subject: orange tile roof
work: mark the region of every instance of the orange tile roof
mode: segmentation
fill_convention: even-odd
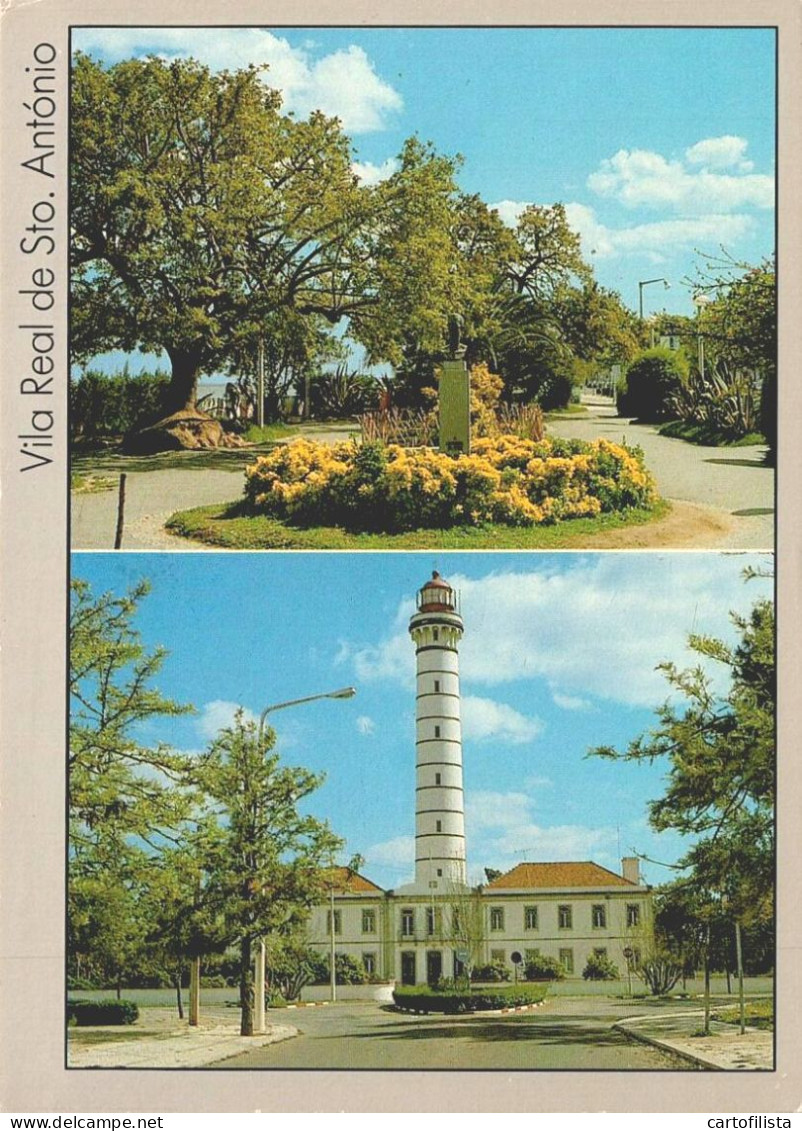
[[[335,892],[342,894],[358,894],[362,893],[383,894],[383,890],[365,877],[344,867],[335,867],[330,874],[332,875]]]
[[[637,886],[620,875],[592,862],[555,862],[553,863],[522,863],[486,885],[484,890],[511,889],[548,889],[571,888],[593,888],[614,886],[631,887]]]

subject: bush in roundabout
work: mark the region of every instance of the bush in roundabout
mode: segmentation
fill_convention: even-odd
[[[350,530],[393,532],[427,528],[497,524],[529,526],[653,505],[657,499],[653,480],[644,467],[641,452],[601,439],[589,442],[548,439],[537,441],[503,435],[477,439],[470,455],[450,456],[431,448],[406,448],[377,441],[359,445],[351,442],[330,446],[301,439],[282,445],[246,468],[245,504],[252,513],[262,513],[300,525],[340,526]]]
[[[518,1006],[537,1004],[545,999],[547,991],[546,985],[497,985],[465,989],[447,986],[442,988],[425,985],[395,987],[393,991],[394,1004],[401,1010],[419,1013],[439,1012],[453,1014],[512,1008]]]

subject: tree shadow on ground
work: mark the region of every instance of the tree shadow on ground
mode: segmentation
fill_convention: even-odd
[[[766,463],[764,459],[760,458],[756,459],[711,457],[702,461],[707,463],[733,466],[754,467],[766,470],[771,470],[770,465]]]
[[[74,454],[71,460],[72,473],[85,474],[102,472],[109,473],[123,473],[152,472],[164,470],[196,470],[213,469],[235,472],[242,471],[259,456],[269,454],[277,446],[274,442],[245,448],[166,452],[145,456],[133,456],[114,451]]]
[[[354,1035],[354,1039],[383,1039],[395,1041],[440,1039],[447,1040],[459,1039],[486,1042],[508,1042],[527,1041],[544,1044],[603,1046],[625,1046],[630,1044],[629,1038],[605,1025],[599,1026],[597,1018],[576,1017],[576,1023],[523,1021],[510,1019],[505,1021],[474,1019],[451,1022],[441,1018],[434,1020],[423,1019],[394,1027],[390,1030],[382,1026],[376,1026]],[[591,1027],[583,1027],[582,1022],[595,1022]]]

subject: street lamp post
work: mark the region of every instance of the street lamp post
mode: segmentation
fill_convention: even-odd
[[[661,277],[642,281],[639,281],[638,285],[639,289],[639,320],[643,322],[643,288],[649,285],[662,282],[665,289],[670,289],[670,283],[664,278]]]
[[[255,986],[254,1031],[260,1033],[265,1031],[265,981],[266,965],[265,942],[263,935],[259,940],[255,961]],[[298,698],[269,705],[261,712],[258,729],[258,742],[260,749],[263,738],[265,725],[268,714],[282,709],[323,699],[351,699],[356,693],[355,687],[347,687],[332,691]]]
[[[709,296],[703,293],[698,293],[693,296],[693,301],[696,308],[697,316],[697,341],[698,365],[700,377],[703,383],[705,374],[705,363],[704,338],[701,326],[701,315],[704,308],[711,300]]]

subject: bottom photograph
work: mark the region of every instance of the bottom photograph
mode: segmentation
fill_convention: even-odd
[[[429,1070],[764,1071],[774,1069],[775,703],[774,560],[759,553],[75,553],[71,565],[65,1059],[68,1068]]]

